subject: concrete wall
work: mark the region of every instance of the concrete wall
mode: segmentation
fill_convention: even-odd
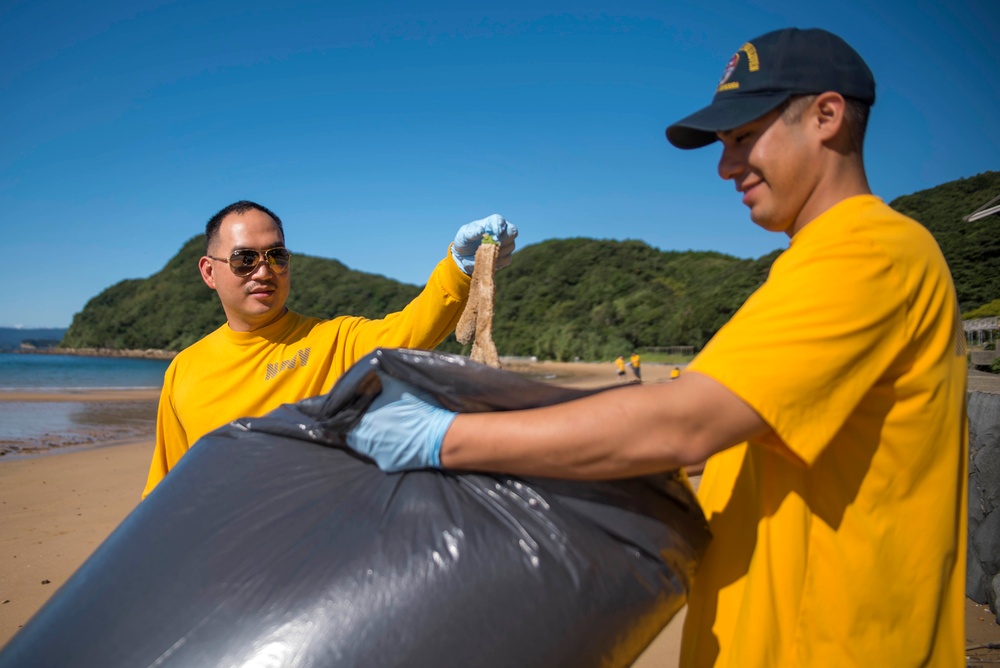
[[[970,363],[975,367],[985,367],[988,369],[997,358],[1000,357],[1000,351],[972,351],[969,353],[970,359]]]
[[[970,450],[968,518],[969,522],[966,595],[978,603],[988,603],[993,613],[997,615],[1000,596],[1000,395],[972,391],[968,395]]]

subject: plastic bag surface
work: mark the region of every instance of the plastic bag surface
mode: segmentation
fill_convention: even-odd
[[[140,504],[0,654],[0,667],[279,666],[395,666],[572,667],[629,665],[685,603],[692,571],[709,537],[704,519],[685,478],[678,473],[607,482],[576,482],[432,471],[386,474],[345,445],[344,436],[378,393],[384,373],[432,393],[445,407],[462,412],[505,410],[554,404],[595,392],[556,387],[469,362],[467,358],[426,351],[377,350],[349,370],[328,394],[283,407],[264,417],[238,420],[202,438],[148,498]]]

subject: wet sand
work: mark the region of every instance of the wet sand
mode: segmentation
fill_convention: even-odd
[[[90,447],[100,447],[149,439],[153,437],[159,391],[155,389],[105,390],[38,391],[34,392],[0,391],[0,461]]]
[[[153,448],[152,436],[123,444],[78,448],[57,448],[47,451],[56,456],[0,457],[0,646],[4,645],[85,560],[139,502]],[[508,365],[508,369],[543,380],[572,387],[595,387],[618,384],[617,375],[612,363],[544,363]],[[156,390],[115,391],[46,393],[0,393],[0,402],[56,402],[132,403],[135,408],[157,399]],[[684,614],[682,610],[634,665],[640,668],[667,668],[677,665],[680,633]],[[990,610],[967,600],[966,636],[969,646],[1000,642],[1000,630]],[[668,382],[671,366],[644,364],[641,371],[645,382]],[[1000,377],[987,374],[988,378],[977,378],[975,389],[1000,391]],[[970,650],[969,655],[997,663],[998,651]]]

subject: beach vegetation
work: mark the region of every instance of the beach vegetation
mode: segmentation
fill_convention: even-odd
[[[1000,316],[1000,299],[997,299],[962,314],[963,320],[996,317]]]

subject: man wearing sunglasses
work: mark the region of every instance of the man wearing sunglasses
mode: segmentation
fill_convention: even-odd
[[[202,280],[218,294],[228,322],[177,355],[166,372],[159,404],[155,449],[143,498],[150,493],[200,437],[235,418],[264,415],[281,405],[326,392],[355,361],[377,347],[434,348],[455,328],[466,302],[477,249],[484,234],[491,234],[501,244],[496,269],[509,265],[518,230],[497,214],[461,227],[445,258],[438,263],[420,294],[401,311],[377,320],[345,315],[329,320],[309,318],[288,310],[292,257],[285,244],[282,224],[277,215],[259,204],[241,200],[219,211],[206,223],[207,253],[198,261]]]

